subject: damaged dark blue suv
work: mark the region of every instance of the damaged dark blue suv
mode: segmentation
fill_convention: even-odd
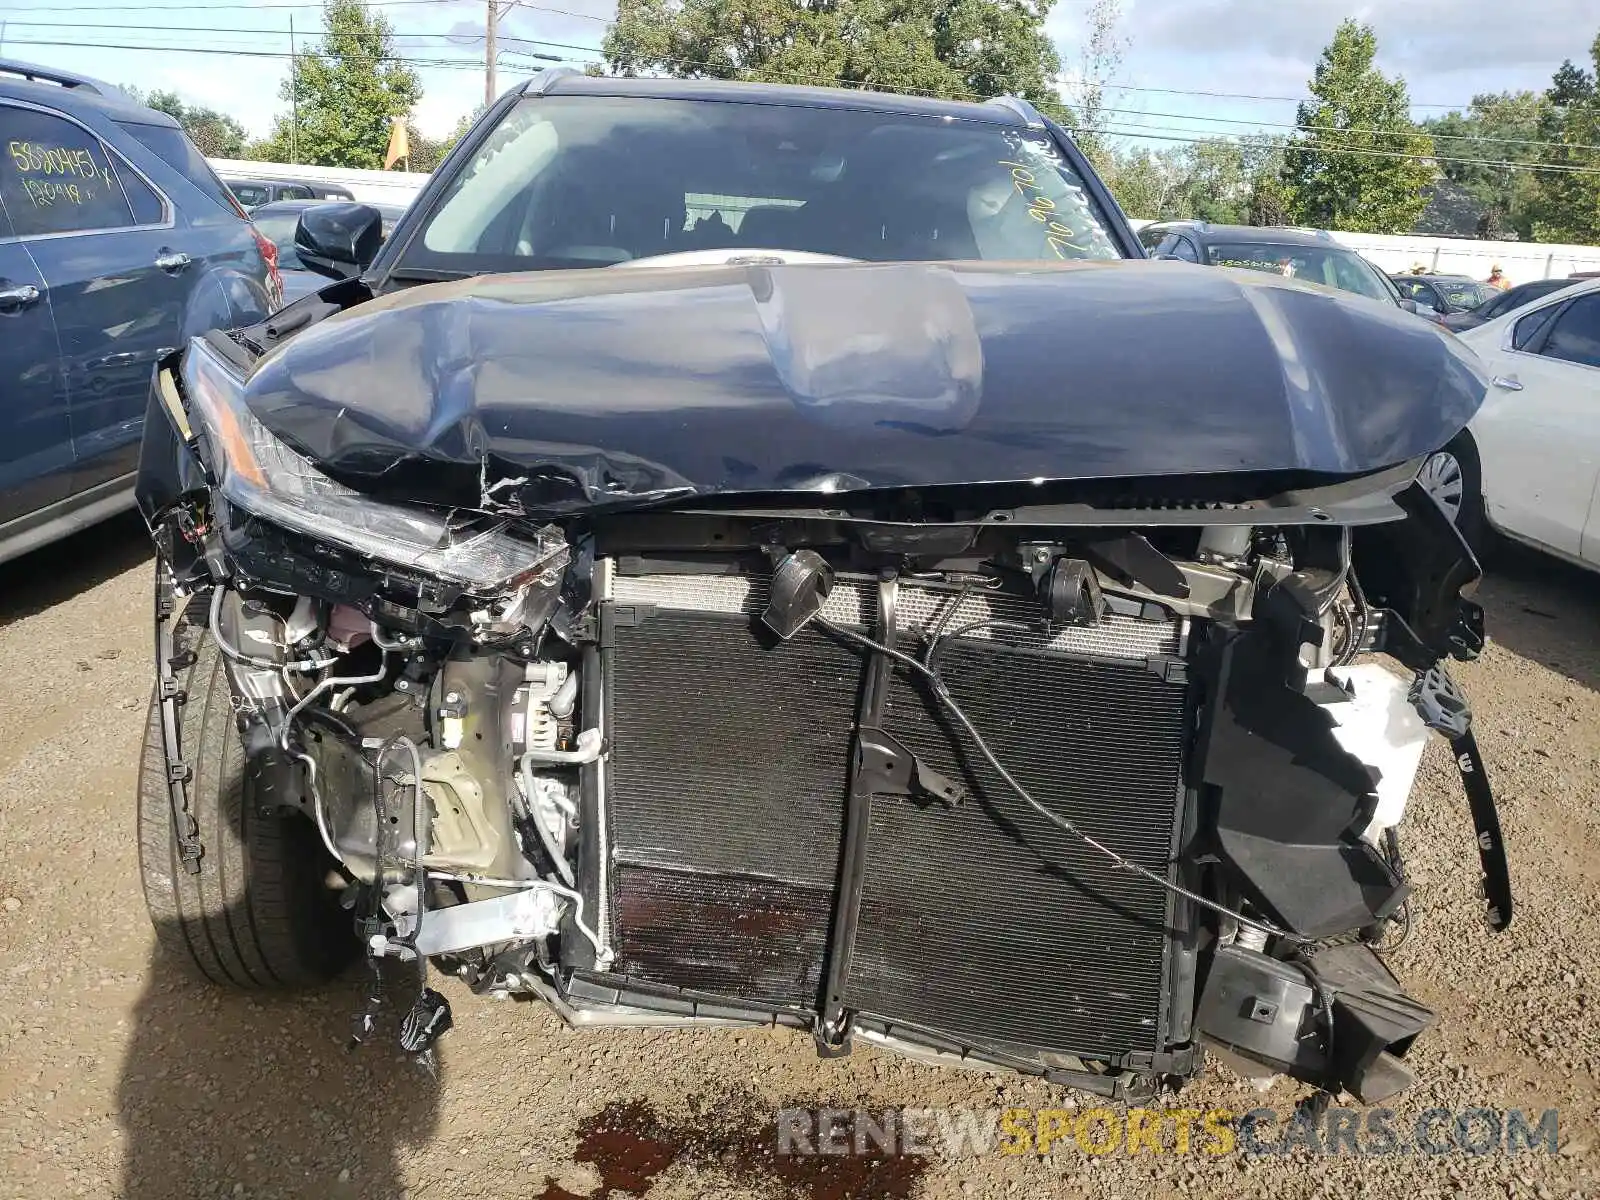
[[[380,216],[358,205],[309,209],[296,234],[301,260],[338,280],[252,328],[197,339],[159,369],[142,461],[139,498],[161,552],[155,612],[158,679],[139,798],[146,895],[162,937],[214,979],[245,987],[317,981],[360,954],[416,983],[400,1044],[424,1056],[452,1019],[433,967],[473,987],[537,997],[574,1024],[780,1024],[808,1030],[826,1055],[869,1041],[930,1061],[1013,1069],[1124,1100],[1183,1083],[1206,1048],[1376,1102],[1407,1084],[1404,1054],[1433,1017],[1387,969],[1378,949],[1409,897],[1398,832],[1427,729],[1444,732],[1467,771],[1492,924],[1509,923],[1512,907],[1492,801],[1447,660],[1478,652],[1477,562],[1416,478],[1420,462],[1468,422],[1485,391],[1472,355],[1399,310],[1282,278],[1141,261],[1124,220],[1062,132],[1017,101],[962,104],[863,93],[548,74],[502,98],[463,139],[376,257]],[[1408,681],[1361,655],[1395,658]]]

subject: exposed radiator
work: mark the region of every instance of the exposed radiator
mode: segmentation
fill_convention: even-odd
[[[617,974],[647,983],[798,1008],[818,1007],[838,886],[853,733],[867,663],[861,653],[812,628],[778,644],[754,620],[767,601],[761,577],[672,574],[615,577],[607,621],[609,920]],[[916,682],[896,677],[883,726],[928,765],[964,783],[971,798],[955,808],[905,795],[873,797],[858,934],[845,983],[846,1006],[889,1022],[987,1044],[1018,1043],[1094,1058],[1160,1050],[1167,1029],[1168,899],[1163,889],[1117,869],[1032,812],[1003,786]],[[1113,617],[1094,627],[1045,628],[1033,600],[900,581],[896,609],[903,648],[921,649],[918,633],[943,620],[947,632],[986,618],[1027,623],[1028,629],[986,626],[947,643],[939,661],[949,685],[998,755],[1039,799],[1131,859],[1166,872],[1179,822],[1187,689],[1146,664],[1183,654],[1183,625]],[[876,619],[876,586],[870,581],[839,581],[824,610],[833,621],[870,630]]]
[[[951,807],[904,796],[873,796],[859,927],[844,997],[847,1008],[963,1038],[1018,1043],[1087,1057],[1162,1050],[1166,1016],[1167,892],[1114,864],[1042,817],[1009,789],[921,685],[897,677],[883,727],[927,765],[965,783],[970,799]],[[942,652],[940,670],[952,693],[997,756],[1037,800],[1125,857],[1166,874],[1179,811],[1186,689],[1134,664],[1092,663],[971,642]]]
[[[670,986],[795,1007],[810,1007],[817,992],[837,877],[854,722],[862,672],[861,657],[818,632],[806,631],[777,647],[759,636],[748,616],[625,603],[626,581],[619,580],[608,672],[612,755],[607,806],[611,852],[611,916],[617,973]]]

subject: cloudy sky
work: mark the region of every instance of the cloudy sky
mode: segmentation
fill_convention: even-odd
[[[1465,103],[1477,92],[1544,87],[1564,57],[1587,63],[1589,44],[1600,31],[1600,7],[1592,0],[1149,0],[1125,0],[1122,29],[1131,42],[1109,102],[1116,130],[1136,144],[1211,134],[1271,131],[1294,121],[1294,98],[1302,95],[1318,54],[1343,16],[1353,16],[1375,25],[1383,70],[1405,75],[1418,119]],[[3,0],[0,4],[0,55],[76,70],[116,83],[175,90],[187,100],[230,112],[254,134],[265,134],[281,105],[277,91],[288,65],[291,20],[301,43],[318,29],[319,4],[279,0],[153,0],[148,5],[126,0]],[[482,3],[471,0],[376,0],[396,29],[399,52],[417,61],[425,89],[417,121],[425,132],[443,134],[483,96]],[[503,21],[500,87],[541,65],[528,54],[556,55],[580,63],[593,57],[616,0],[533,0]],[[1049,25],[1069,74],[1078,67],[1089,0],[1058,0]]]

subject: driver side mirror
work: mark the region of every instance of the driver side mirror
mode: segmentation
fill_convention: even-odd
[[[1400,301],[1400,307],[1405,310],[1415,315],[1422,315],[1431,310],[1425,309],[1420,303],[1415,300],[1403,297]]]
[[[382,217],[377,209],[355,202],[320,204],[306,209],[300,214],[295,233],[295,246],[302,263],[310,270],[336,280],[353,278],[361,274],[374,261],[383,240]]]

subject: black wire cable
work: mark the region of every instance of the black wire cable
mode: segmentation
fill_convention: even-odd
[[[1082,830],[1070,820],[1061,816],[1034,798],[997,757],[950,692],[938,672],[909,655],[882,644],[871,638],[818,616],[816,623],[834,635],[891,658],[926,678],[931,685],[935,696],[965,730],[974,746],[1014,793],[1048,821],[1072,835],[1119,867],[1143,878],[1170,892],[1264,934],[1283,938],[1297,945],[1304,945],[1309,941],[1262,919],[1248,917],[1166,879],[1145,867],[1126,858]]]

